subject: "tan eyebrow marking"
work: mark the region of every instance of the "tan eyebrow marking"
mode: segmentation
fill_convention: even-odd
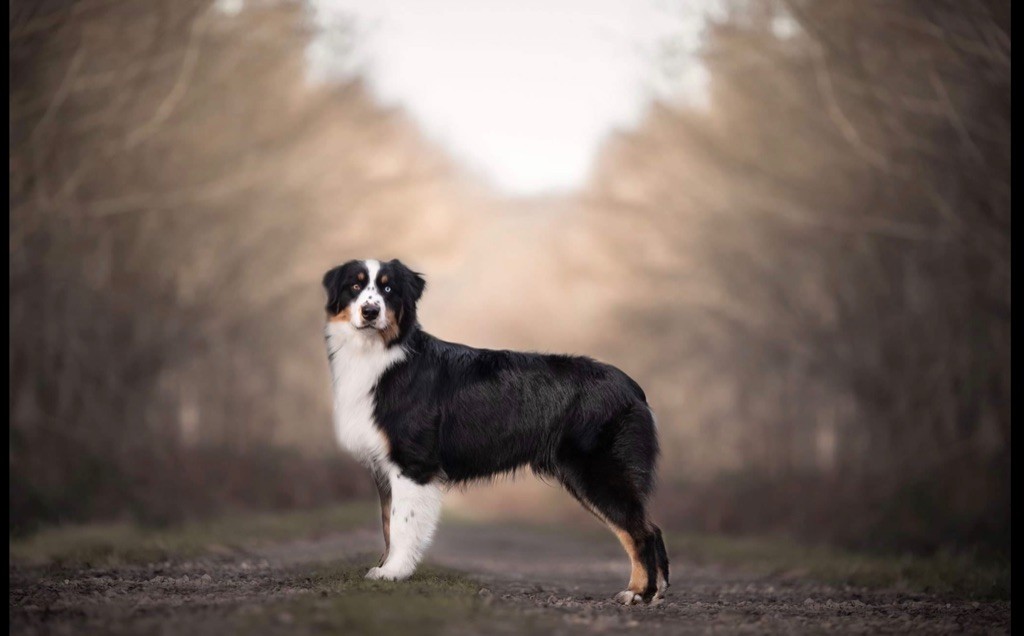
[[[365,275],[363,272],[361,272],[357,274],[357,279],[361,281],[365,279]]]
[[[383,275],[381,278],[381,283],[383,284],[387,284],[389,279],[387,275]]]

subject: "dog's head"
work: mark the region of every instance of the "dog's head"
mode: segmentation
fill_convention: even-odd
[[[332,269],[324,275],[323,284],[327,294],[326,312],[329,325],[335,325],[340,329],[349,329],[370,335],[377,333],[388,346],[402,341],[416,325],[416,304],[425,289],[425,279],[396,259],[391,261],[363,260],[353,260]]]

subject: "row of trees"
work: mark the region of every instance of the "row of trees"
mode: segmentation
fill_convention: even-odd
[[[45,521],[133,514],[146,520],[165,520],[225,505],[298,505],[328,501],[369,487],[345,461],[287,448],[331,449],[328,385],[322,346],[321,272],[355,252],[399,249],[417,227],[416,208],[445,196],[448,168],[427,149],[401,117],[376,107],[358,84],[316,88],[305,82],[304,49],[310,35],[300,6],[274,3],[228,16],[205,0],[134,3],[81,1],[52,3],[18,2],[11,5],[10,226],[11,528],[18,530]]]
[[[1008,552],[1010,445],[1010,2],[910,0],[846,3],[817,0],[738,0],[730,3],[708,31],[702,54],[711,79],[707,110],[664,104],[653,110],[639,131],[620,135],[609,145],[589,196],[600,224],[619,223],[616,253],[635,255],[649,285],[636,288],[650,304],[648,324],[655,334],[640,372],[660,385],[662,418],[679,425],[670,455],[680,489],[668,489],[682,522],[737,529],[770,527],[847,541],[918,548],[978,546]],[[630,299],[630,321],[635,325],[637,300]]]
[[[311,36],[300,5],[268,2],[229,16],[206,0],[24,2],[10,5],[10,353],[11,530],[20,531],[40,522],[124,515],[159,522],[230,505],[310,505],[369,491],[372,484],[332,451],[319,281],[324,269],[353,256],[394,254],[431,268],[433,291],[423,305],[437,334],[485,345],[597,352],[637,376],[653,400],[664,439],[662,500],[670,525],[732,530],[775,530],[879,547],[1008,549],[1010,444],[1010,47],[1009,1],[905,0],[729,0],[708,31],[702,57],[710,78],[707,109],[659,103],[640,127],[608,142],[589,190],[577,199],[512,204],[471,191],[399,115],[375,106],[357,82],[322,88],[306,83],[304,49]],[[574,319],[562,329],[534,318],[567,310]],[[609,329],[608,302],[620,302],[625,329]],[[432,311],[430,303],[450,304],[460,311]],[[538,289],[531,276],[558,276]]]

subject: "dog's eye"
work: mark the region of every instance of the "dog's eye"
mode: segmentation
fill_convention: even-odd
[[[354,291],[359,291],[361,287],[359,284],[354,284],[353,283],[352,288]]]
[[[386,293],[390,293],[391,291],[391,290],[390,286],[386,286],[384,289],[384,290]]]

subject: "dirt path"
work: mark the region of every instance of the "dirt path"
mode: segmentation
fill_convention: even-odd
[[[645,633],[703,633],[710,632],[751,633],[809,631],[932,633],[972,631],[1009,632],[1010,604],[959,602],[902,593],[833,587],[808,581],[757,576],[722,567],[695,566],[675,559],[669,596],[657,606],[624,608],[609,599],[623,588],[628,575],[628,562],[615,540],[584,542],[564,534],[525,533],[517,529],[488,528],[486,532],[475,532],[470,528],[440,535],[433,557],[439,562],[471,573],[504,601],[526,609],[535,608],[560,614],[567,622],[619,631],[622,627],[641,625]]]
[[[1009,633],[1010,602],[979,602],[945,599],[925,595],[829,586],[797,578],[763,577],[728,568],[691,565],[676,559],[673,563],[673,584],[667,599],[654,606],[621,607],[609,600],[628,577],[628,563],[614,539],[592,540],[564,533],[503,527],[448,524],[442,527],[428,561],[466,573],[480,587],[478,595],[486,604],[521,617],[544,619],[547,632],[571,634],[608,633],[854,633]],[[10,569],[10,632],[20,634],[138,633],[203,635],[237,631],[238,617],[258,611],[272,603],[309,595],[314,586],[307,573],[316,565],[337,560],[364,563],[380,548],[377,531],[368,528],[320,540],[289,543],[265,548],[244,556],[232,554],[179,562],[102,569],[18,568]],[[261,617],[268,633],[289,633],[290,615]],[[508,633],[524,633],[511,624]]]

